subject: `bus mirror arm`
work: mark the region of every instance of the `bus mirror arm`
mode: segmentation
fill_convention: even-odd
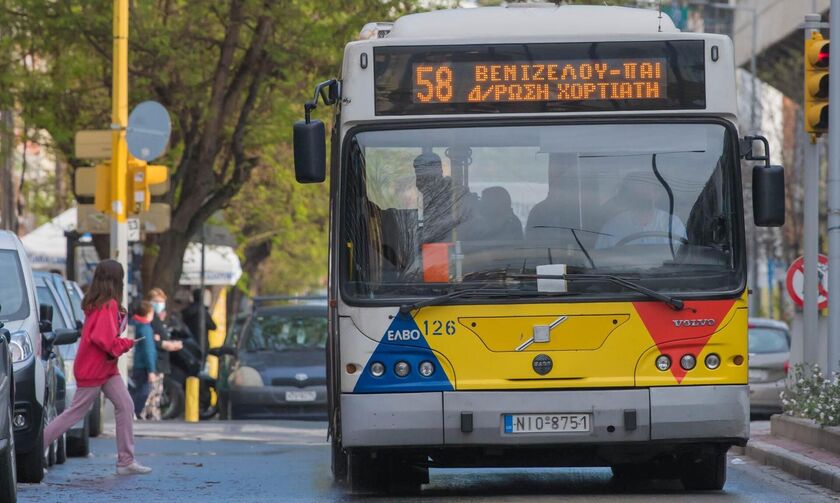
[[[325,126],[322,121],[311,119],[311,111],[317,108],[319,98],[327,105],[336,104],[340,97],[340,86],[338,80],[333,79],[317,84],[312,101],[304,103],[305,119],[294,124],[293,131],[294,158],[296,179],[300,183],[322,183],[326,177],[326,139]]]
[[[770,164],[769,142],[764,136],[757,135],[753,136],[747,136],[740,142],[741,158],[750,161],[764,162],[754,166],[752,171],[753,209],[754,222],[756,226],[765,227],[778,227],[784,225],[785,219],[785,193],[784,170],[782,166]],[[763,155],[758,155],[753,152],[753,145],[757,140],[763,144]]]

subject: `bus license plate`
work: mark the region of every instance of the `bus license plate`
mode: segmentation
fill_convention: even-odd
[[[509,434],[535,433],[589,432],[591,428],[591,414],[506,414],[504,417],[504,433]]]
[[[310,402],[316,400],[316,391],[286,391],[285,396],[287,402]]]

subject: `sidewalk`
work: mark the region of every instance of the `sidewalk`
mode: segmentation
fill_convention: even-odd
[[[805,421],[787,417],[774,416],[769,425],[762,422],[752,427],[750,440],[745,448],[733,447],[730,452],[745,455],[760,463],[778,468],[794,476],[820,485],[834,491],[840,491],[840,455],[833,442],[827,441],[825,437],[837,435],[836,428],[820,428],[812,425]]]
[[[134,433],[136,437],[164,438],[187,440],[217,441],[221,440],[240,441],[272,444],[281,443],[287,445],[324,445],[328,442],[325,422],[315,421],[278,420],[252,421],[228,421],[214,420],[191,423],[178,420],[169,420],[165,421],[134,421]],[[110,437],[114,436],[115,426],[113,421],[105,421],[103,435]]]

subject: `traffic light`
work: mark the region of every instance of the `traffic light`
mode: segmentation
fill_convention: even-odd
[[[111,215],[111,203],[112,205],[110,181],[111,171],[111,163],[107,161],[96,165],[95,172],[96,179],[94,205],[97,211]]]
[[[819,135],[827,131],[829,124],[829,77],[830,45],[829,40],[825,40],[818,32],[814,32],[810,40],[805,40],[805,97],[804,104],[805,130],[809,133]]]
[[[149,210],[151,203],[151,199],[150,186],[166,183],[168,176],[168,167],[160,165],[150,165],[145,162],[134,158],[130,158],[128,165],[129,184],[128,182],[130,204],[127,205],[130,214],[137,214]]]

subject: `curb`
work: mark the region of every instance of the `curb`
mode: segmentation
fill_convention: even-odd
[[[809,481],[835,491],[840,491],[840,468],[813,459],[772,444],[754,440],[750,440],[745,448],[731,448],[732,453],[745,455],[762,464],[776,467],[798,478]]]

